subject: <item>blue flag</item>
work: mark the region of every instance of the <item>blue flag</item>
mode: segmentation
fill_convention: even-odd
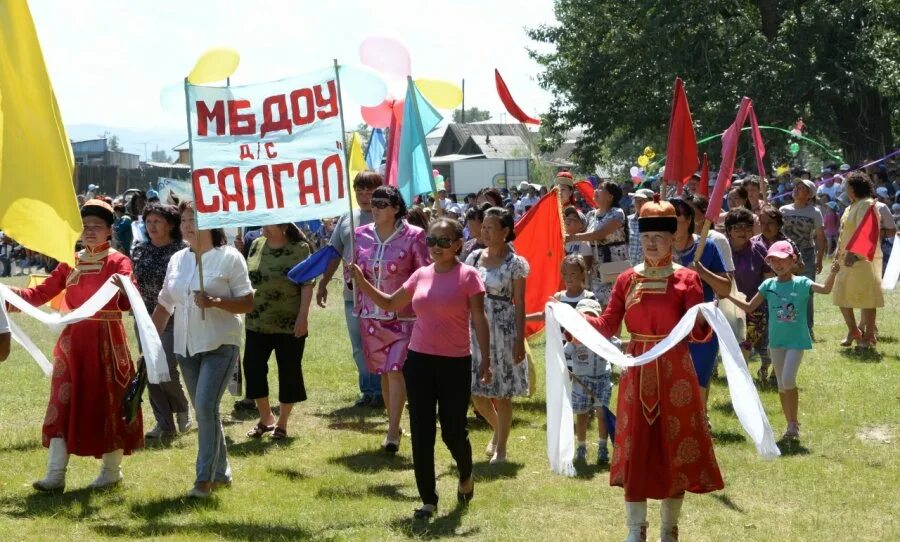
[[[365,155],[365,159],[367,166],[370,170],[377,171],[384,157],[386,146],[386,141],[383,129],[379,128],[375,128],[371,134]]]
[[[310,256],[298,264],[289,271],[287,277],[296,284],[302,284],[310,281],[324,273],[331,261],[341,258],[341,254],[331,245],[327,245]]]
[[[441,121],[442,117],[434,107],[421,95],[412,79],[408,77],[408,85],[403,114],[403,126],[401,131],[398,161],[397,187],[407,204],[412,205],[416,196],[435,191],[435,187],[430,158],[424,134],[432,131]]]

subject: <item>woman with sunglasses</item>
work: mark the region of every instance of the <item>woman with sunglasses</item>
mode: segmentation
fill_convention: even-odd
[[[529,265],[525,259],[511,251],[508,244],[515,239],[513,216],[505,209],[496,207],[486,210],[482,227],[481,236],[486,248],[473,251],[465,262],[478,270],[485,285],[486,295],[485,308],[489,316],[491,343],[491,370],[494,377],[490,384],[481,383],[475,378],[472,387],[473,402],[478,412],[486,419],[493,429],[493,435],[485,450],[492,464],[505,463],[512,418],[512,397],[528,395],[529,389],[528,365],[525,359],[524,333],[525,317],[524,297],[526,278],[529,273]],[[474,378],[480,372],[481,358],[473,352],[472,369]]]
[[[472,378],[471,363],[470,318],[473,325],[481,358],[480,377],[483,382],[491,382],[489,331],[484,309],[484,285],[478,271],[460,263],[457,256],[462,247],[463,230],[459,222],[449,219],[438,219],[431,225],[425,241],[433,264],[417,269],[394,293],[386,293],[370,283],[358,265],[352,263],[349,268],[358,288],[384,311],[398,311],[410,304],[416,314],[403,373],[408,394],[414,469],[417,487],[424,506],[415,511],[414,518],[427,519],[434,515],[438,501],[435,478],[434,449],[436,422],[440,420],[442,438],[457,465],[459,481],[457,499],[462,503],[468,502],[474,495],[472,452],[466,425]]]
[[[371,205],[374,222],[355,229],[355,261],[367,279],[382,290],[395,291],[418,269],[430,263],[423,229],[408,224],[404,219],[408,208],[395,187],[381,185],[372,194]],[[358,290],[356,292],[355,314],[358,318],[364,357],[369,374],[380,375],[382,392],[388,415],[388,430],[381,449],[392,454],[398,453],[401,433],[400,423],[407,394],[402,372],[416,315],[410,306],[397,310],[382,310],[371,297]]]

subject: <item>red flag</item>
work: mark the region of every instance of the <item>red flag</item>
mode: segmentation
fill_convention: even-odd
[[[753,140],[757,166],[757,172],[762,182],[766,182],[766,171],[763,160],[765,156],[766,152],[754,109],[751,102],[749,116],[752,129],[751,132]]]
[[[596,203],[594,199],[594,188],[592,184],[587,180],[583,180],[578,182],[574,184],[574,188],[581,194],[583,199],[593,208],[597,207]]]
[[[679,188],[698,170],[698,149],[690,111],[682,80],[676,77],[671,111],[664,177],[666,181],[673,183]]]
[[[703,156],[703,161],[701,171],[701,176],[698,185],[697,194],[708,198],[709,194],[709,169],[708,156],[705,152]]]
[[[402,107],[395,107],[393,109],[389,131],[389,137],[384,174],[385,184],[391,186],[397,187],[397,177],[399,162],[399,156],[400,138],[402,127],[402,123],[399,116],[402,115]]]
[[[528,116],[516,103],[510,93],[506,84],[497,69],[495,69],[495,81],[498,94],[508,113],[514,118],[520,122],[525,123],[539,125],[541,121]]]
[[[725,192],[730,185],[736,159],[737,145],[741,130],[746,121],[752,101],[748,98],[743,97],[734,123],[726,130],[722,137],[722,158],[715,186],[709,200],[709,204],[706,215],[707,220],[715,224],[718,219],[723,204]]]
[[[846,251],[865,258],[870,262],[874,259],[876,252],[876,248],[879,242],[880,229],[878,217],[873,203],[867,210],[848,243],[846,247]]]
[[[529,263],[530,273],[526,281],[525,302],[525,313],[543,312],[547,299],[557,292],[562,279],[560,268],[561,262],[565,254],[563,239],[563,227],[558,195],[558,188],[555,188],[537,202],[515,225],[516,238],[514,242],[516,253],[524,258]],[[529,337],[544,328],[544,322],[526,322],[525,335]]]

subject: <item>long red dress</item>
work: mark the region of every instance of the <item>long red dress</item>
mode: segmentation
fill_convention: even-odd
[[[724,485],[715,457],[696,374],[686,342],[705,342],[711,338],[711,330],[705,322],[696,325],[687,339],[656,360],[640,367],[627,368],[619,382],[615,447],[610,470],[610,485],[624,487],[626,502],[676,497],[685,492],[704,493],[722,489]],[[623,320],[631,336],[627,352],[634,356],[642,355],[670,333],[687,310],[704,301],[699,275],[692,270],[668,263],[658,267],[648,267],[642,264],[620,275],[613,288],[610,301],[602,316],[586,318],[605,337],[615,336]]]
[[[136,420],[126,426],[121,415],[121,403],[126,387],[135,373],[122,320],[123,311],[131,310],[128,299],[118,293],[105,307],[92,318],[68,326],[62,331],[53,352],[54,362],[50,396],[42,429],[43,446],[49,447],[50,439],[60,437],[65,440],[69,454],[98,457],[121,448],[126,455],[143,446],[143,428],[140,410]],[[71,310],[83,305],[113,274],[132,275],[132,266],[128,258],[105,244],[93,250],[83,250],[76,255],[76,269],[61,263],[41,285],[20,291],[20,295],[30,304],[40,307],[65,289],[65,306]]]

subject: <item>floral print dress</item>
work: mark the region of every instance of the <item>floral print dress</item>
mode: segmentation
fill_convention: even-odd
[[[620,221],[620,227],[600,241],[591,242],[594,257],[590,277],[591,289],[600,303],[604,306],[608,304],[612,289],[612,283],[602,281],[601,266],[608,263],[628,260],[628,246],[625,229],[626,225],[626,218],[623,210],[615,207],[602,214],[597,210],[591,211],[588,215],[589,224],[587,232],[601,231],[610,221]]]
[[[515,364],[513,355],[516,338],[516,309],[513,303],[513,284],[516,279],[525,278],[529,273],[529,265],[525,259],[508,250],[505,260],[499,267],[487,268],[482,261],[483,249],[472,251],[465,263],[472,266],[478,270],[485,285],[485,308],[490,334],[491,368],[493,376],[491,384],[483,384],[480,379],[481,356],[473,326],[472,334],[472,394],[484,397],[505,398],[516,396],[527,396],[529,389],[529,379],[527,361]]]

